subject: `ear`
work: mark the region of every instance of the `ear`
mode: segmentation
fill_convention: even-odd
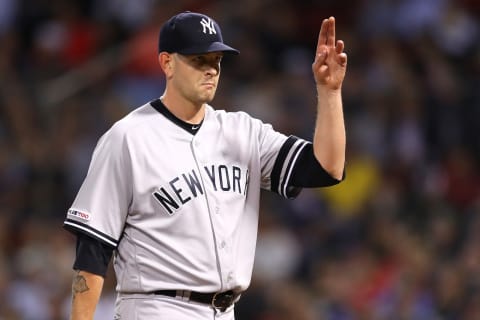
[[[160,52],[158,56],[158,58],[159,64],[162,70],[165,74],[168,79],[172,76],[174,68],[174,60],[172,54],[165,52]]]

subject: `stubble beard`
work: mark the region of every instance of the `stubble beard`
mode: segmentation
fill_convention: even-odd
[[[213,89],[212,92],[206,91],[208,92],[203,92],[198,95],[199,102],[204,103],[210,103],[214,99],[216,91],[216,89]]]

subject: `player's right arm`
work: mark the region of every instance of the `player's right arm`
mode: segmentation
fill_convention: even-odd
[[[75,274],[72,285],[71,320],[87,319],[92,320],[97,305],[99,300],[109,264],[123,229],[132,195],[131,165],[124,123],[118,123],[106,133],[100,139],[94,151],[87,175],[70,209],[69,209],[63,227],[77,236],[75,261],[73,267]]]
[[[113,254],[114,248],[94,238],[78,232],[77,236],[76,257],[73,267],[75,271],[72,283],[72,299],[71,320],[92,320],[94,316],[95,310],[100,298],[109,263]]]
[[[72,283],[72,301],[71,320],[92,320],[94,316],[95,310],[99,300],[103,286],[104,281],[103,277],[86,271],[76,270]]]

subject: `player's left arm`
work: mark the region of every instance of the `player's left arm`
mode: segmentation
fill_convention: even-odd
[[[318,39],[315,59],[312,65],[312,69],[316,85],[318,98],[316,124],[313,142],[314,155],[317,160],[326,171],[335,179],[341,180],[344,172],[345,160],[346,139],[341,92],[342,86],[346,71],[347,61],[347,55],[343,52],[344,48],[343,41],[335,39],[335,19],[331,17],[323,20]]]

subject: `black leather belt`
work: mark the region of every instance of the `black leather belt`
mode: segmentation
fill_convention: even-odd
[[[231,290],[223,292],[213,293],[201,293],[192,291],[184,290],[159,290],[154,292],[154,294],[168,296],[178,298],[182,300],[188,301],[192,301],[206,304],[210,305],[214,308],[219,310],[223,312],[234,303],[239,296],[239,294],[234,292]]]

